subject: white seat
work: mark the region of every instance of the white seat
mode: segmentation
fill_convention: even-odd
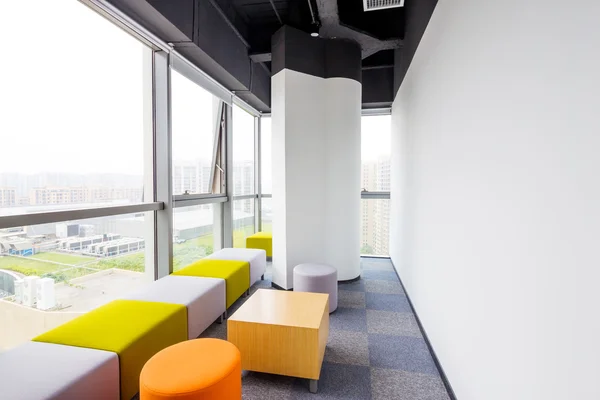
[[[85,348],[38,342],[28,342],[13,349],[0,353],[0,398],[5,399],[34,400],[62,400],[67,399],[116,400],[120,399],[120,387],[119,362],[117,354],[112,352]]]
[[[128,295],[123,299],[149,301],[185,305],[187,309],[188,319],[188,336],[190,340],[196,338],[226,311],[226,292],[225,279],[169,275],[156,281],[137,292]]]
[[[206,259],[225,260],[236,260],[249,262],[250,266],[250,280],[249,285],[251,286],[260,279],[264,279],[264,275],[266,270],[266,251],[261,249],[231,248],[225,248],[214,253],[206,257]]]
[[[337,277],[337,269],[330,265],[314,263],[304,263],[296,266],[293,271],[293,287],[294,291],[305,292],[324,293],[329,294],[329,312],[331,313],[337,309],[338,288]]]

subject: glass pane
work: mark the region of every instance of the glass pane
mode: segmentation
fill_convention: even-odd
[[[261,181],[262,179],[261,188],[262,194],[272,194],[272,168],[271,145],[272,138],[271,123],[271,117],[262,117],[261,126]]]
[[[188,193],[211,193],[210,182],[213,161],[215,133],[218,111],[219,100],[211,94],[173,69],[171,70],[172,110],[173,182],[173,194],[178,195]]]
[[[362,167],[361,186],[362,190],[373,191],[390,191],[390,157],[391,135],[391,116],[386,115],[384,116],[374,116],[362,117],[362,134],[361,149]]]
[[[219,205],[208,204],[188,207],[175,208],[173,212],[173,239],[174,243],[173,256],[173,270],[176,271],[189,265],[213,253],[215,245],[214,242],[214,207]]]
[[[152,248],[154,216],[152,212],[124,215],[6,229],[0,232],[0,289],[5,297],[0,300],[0,321],[23,321],[23,323],[0,323],[0,349],[12,347],[26,341],[75,317],[134,291],[154,280],[154,272]],[[35,277],[46,278],[42,296],[31,298],[24,289],[21,299],[16,297],[15,279]]]
[[[234,195],[239,195],[254,194],[254,117],[234,104],[233,111],[233,173]]]
[[[262,228],[262,232],[272,232],[272,219],[273,215],[272,210],[272,198],[262,198],[261,203],[261,210]]]
[[[255,233],[255,222],[254,199],[245,199],[243,200],[237,200],[233,202],[233,227],[234,231],[233,236],[234,247],[239,248],[246,248],[246,238]]]
[[[363,199],[361,202],[361,254],[368,255],[376,255],[389,256],[389,205],[390,201],[386,199],[367,200]]]
[[[60,204],[74,209],[81,205],[141,202],[144,198],[144,129],[151,126],[151,118],[145,121],[144,96],[150,93],[145,86],[143,68],[150,51],[145,45],[77,1],[36,1],[34,13],[31,2],[16,1],[0,3],[0,35],[11,38],[17,31],[19,39],[5,43],[0,64],[0,136],[3,140],[0,146],[0,215],[27,213],[29,206],[41,211]],[[22,43],[38,43],[41,37],[48,46],[36,46],[35,52]],[[72,51],[58,51],[56,45],[67,45]]]

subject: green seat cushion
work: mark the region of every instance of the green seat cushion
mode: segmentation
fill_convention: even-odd
[[[262,249],[266,251],[268,257],[272,257],[272,233],[266,232],[259,232],[246,238],[246,248]]]
[[[187,340],[187,309],[185,305],[129,300],[116,300],[66,323],[33,339],[35,341],[95,349],[115,352],[119,355],[121,399],[130,400],[139,390],[139,377],[143,366],[152,356],[161,350],[176,343]]]
[[[249,287],[250,275],[250,270],[249,263],[245,261],[229,260],[221,260],[203,259],[192,264],[172,274],[176,275],[202,277],[219,278],[224,279],[226,283],[226,307],[228,308],[239,298],[240,298]]]

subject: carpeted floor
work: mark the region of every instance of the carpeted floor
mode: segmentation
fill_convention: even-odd
[[[338,309],[330,315],[330,333],[317,394],[311,394],[308,390],[308,380],[245,371],[243,377],[243,399],[271,400],[304,399],[342,399],[346,400],[363,399],[383,400],[394,399],[419,400],[449,400],[448,395],[416,322],[390,261],[386,259],[363,259],[361,280],[346,284],[339,284]],[[226,339],[226,324],[214,324],[200,336]],[[264,280],[252,286],[251,293],[260,288],[271,288],[271,272],[270,265]],[[231,316],[246,299],[242,298],[229,310]]]

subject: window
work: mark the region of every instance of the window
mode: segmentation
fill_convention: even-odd
[[[361,199],[361,254],[366,255],[374,255],[385,256],[389,255],[389,217],[390,211],[389,207],[390,199]]]
[[[263,117],[261,121],[261,186],[262,194],[272,194],[272,167],[271,144],[272,137],[271,124],[271,117]]]
[[[198,206],[175,208],[173,214],[173,270],[176,271],[189,265],[213,253],[215,248],[214,223],[215,214],[213,209],[219,205],[214,204],[207,204]]]
[[[29,2],[3,2],[0,6],[0,36],[20,38],[6,43],[0,68],[0,135],[3,139],[0,148],[0,216],[53,210],[57,208],[66,209],[153,201],[145,195],[144,130],[151,126],[151,120],[144,119],[144,61],[150,52],[149,48],[81,3],[70,1],[36,1],[34,13]],[[47,45],[37,47],[35,51],[22,43],[37,43],[41,37]],[[56,47],[67,46],[75,51],[59,51]]]
[[[233,203],[233,243],[235,248],[246,248],[246,238],[255,233],[255,224],[254,199],[246,199],[244,200],[235,200]]]
[[[361,186],[362,190],[361,213],[361,254],[378,255],[388,255],[389,241],[389,203],[390,181],[390,152],[391,130],[391,116],[385,115],[383,116],[368,116],[362,117]]]
[[[154,280],[154,267],[152,247],[153,237],[153,212],[122,215],[11,228],[1,231],[0,252],[0,282],[6,281],[3,290],[6,297],[0,301],[0,321],[27,321],[27,323],[0,324],[0,348],[12,347],[28,340],[68,320],[136,290]],[[28,277],[50,278],[42,297],[30,302],[25,298],[16,296],[14,281]]]
[[[254,121],[254,117],[234,104],[233,109],[233,174],[234,196],[255,194],[254,175],[254,145],[255,141],[254,132],[255,126]]]
[[[220,193],[219,187],[211,188],[211,178],[214,173],[214,165],[216,161],[217,151],[215,144],[218,130],[217,121],[220,121],[220,100],[172,68],[171,72],[172,110],[172,133],[173,163],[172,167],[174,195],[210,193]]]
[[[17,32],[21,41],[7,42],[0,66],[0,202],[0,322],[0,340],[0,349],[14,346],[83,313],[124,295],[152,281],[155,276],[155,214],[162,206],[154,201],[153,125],[152,116],[152,49],[78,1],[54,2],[36,1],[34,14],[29,2],[0,3],[0,34],[9,37]],[[36,276],[44,279],[44,288],[37,299],[17,298],[16,280]],[[41,46],[34,52],[22,43],[38,42],[40,37],[55,45]],[[56,48],[65,45],[77,51],[60,51]],[[51,216],[56,222],[40,224]]]
[[[261,202],[261,206],[262,212],[261,210],[262,226],[262,232],[272,232],[272,223],[273,219],[272,204],[272,198],[262,198]]]

